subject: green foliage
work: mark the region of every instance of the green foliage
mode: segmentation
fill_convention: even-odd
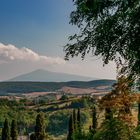
[[[80,108],[78,108],[77,115],[77,130],[80,134],[82,130],[81,129],[81,117]]]
[[[67,132],[68,124],[69,116],[69,112],[65,110],[60,110],[62,111],[58,111],[53,113],[49,115],[48,120],[47,130],[49,134],[54,135],[56,136],[65,134]]]
[[[44,114],[43,113],[39,113],[36,118],[35,132],[32,134],[31,133],[30,139],[33,140],[46,140],[45,127],[44,118]]]
[[[71,18],[70,23],[76,25],[80,28],[81,32],[69,37],[70,43],[66,45],[64,49],[66,53],[66,58],[78,56],[80,53],[83,59],[87,53],[91,53],[97,56],[102,56],[105,64],[107,64],[109,61],[116,60],[117,64],[121,64],[120,59],[125,60],[124,67],[123,71],[132,75],[140,75],[140,49],[139,51],[140,43],[139,39],[140,35],[140,4],[139,0],[73,0],[77,10],[72,11],[70,16]]]
[[[139,140],[140,138],[140,126],[139,126],[135,128],[132,134],[131,140]]]
[[[107,108],[105,108],[105,119],[108,120],[112,119],[113,118],[113,114],[111,108],[109,107]]]
[[[59,99],[62,100],[67,100],[68,98],[68,96],[64,94],[65,95],[61,95],[63,96]]]
[[[93,140],[93,137],[94,135],[92,131],[89,131],[86,136],[86,139],[84,140]]]
[[[5,122],[5,118],[9,118],[8,119],[11,123],[14,117],[16,121],[17,120],[18,129],[20,129],[21,133],[24,135],[26,135],[33,132],[34,130],[35,119],[37,115],[36,106],[37,105],[33,106],[36,108],[29,109],[31,108],[26,108],[26,105],[25,107],[21,109],[20,105],[21,103],[19,102],[18,101],[16,106],[12,105],[11,105],[10,101],[8,104],[8,100],[0,100],[4,103],[0,105],[0,123],[2,127],[4,120]],[[69,109],[65,109],[54,111],[47,112],[45,116],[45,122],[47,125],[47,129],[46,127],[47,132],[51,135],[54,135],[55,137],[61,135],[66,135],[68,126],[69,115],[71,114],[71,108]],[[82,126],[85,124],[88,119],[88,111],[81,111],[81,122]],[[39,106],[40,104],[39,108],[41,108],[42,106],[40,103]],[[43,105],[43,107],[45,107],[46,109],[46,105]],[[38,109],[38,104],[37,107]],[[24,102],[23,103],[24,105]]]
[[[43,113],[39,113],[36,118],[36,122],[35,131],[35,136],[37,140],[43,140],[45,136],[45,130],[44,117]]]
[[[125,123],[121,121],[116,118],[113,118],[113,119],[105,121],[102,125],[99,131],[97,131],[97,132],[93,137],[94,140],[128,140],[130,139],[130,135],[128,126],[124,124]]]
[[[17,140],[18,138],[18,133],[17,126],[17,122],[14,120],[12,120],[11,129],[11,140]]]
[[[96,132],[97,128],[97,115],[96,108],[95,105],[93,109],[92,120],[92,130],[91,130],[93,134],[93,136]]]
[[[140,126],[140,103],[138,103],[138,126]]]
[[[73,126],[75,131],[77,131],[77,119],[76,115],[77,117],[76,110],[74,108],[72,116],[73,120],[72,119],[73,123]]]
[[[85,140],[87,138],[84,131],[82,131],[81,120],[81,115],[80,110],[79,108],[76,114],[76,110],[73,110],[72,115],[70,117],[69,122],[68,133],[67,140]]]
[[[68,133],[67,140],[74,140],[73,136],[74,132],[74,126],[73,119],[73,115],[71,115],[69,120]]]
[[[133,131],[132,135],[131,140],[139,140],[140,138],[140,103],[138,103],[138,125]]]
[[[0,124],[4,124],[3,123],[5,120],[6,117],[11,123],[14,117],[15,120],[17,120],[18,127],[20,124],[21,129],[22,127],[22,132],[24,131],[26,134],[30,132],[32,132],[32,128],[31,128],[32,126],[35,122],[34,118],[35,118],[37,113],[35,112],[37,111],[33,110],[26,109],[24,106],[21,110],[21,104],[20,102],[16,102],[16,106],[14,102],[14,105],[12,101],[4,100],[6,99],[1,99],[0,102],[4,103],[2,104],[0,104],[0,115],[1,113],[0,118]]]
[[[91,100],[85,97],[83,97],[80,99],[72,101],[70,107],[73,108],[86,108],[90,107],[93,103]]]
[[[2,140],[10,140],[10,131],[8,119],[5,119],[4,126],[2,130]]]
[[[58,137],[58,135],[62,135],[66,134],[68,130],[69,116],[71,115],[72,111],[70,110],[60,110],[49,114],[48,119],[47,131],[50,135],[53,135]],[[88,111],[80,111],[81,127],[86,123],[89,118]]]
[[[86,135],[85,132],[77,132],[73,133],[73,140],[88,140]]]

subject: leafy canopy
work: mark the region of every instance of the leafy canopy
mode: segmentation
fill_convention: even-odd
[[[70,42],[63,48],[66,54],[65,59],[67,60],[71,57],[80,55],[83,59],[87,53],[91,53],[96,56],[102,56],[104,64],[106,64],[110,61],[114,60],[118,63],[121,63],[124,59],[123,64],[124,72],[132,75],[139,76],[140,74],[140,17],[140,0],[73,0],[77,10],[71,12],[70,19],[71,17],[70,23],[73,25],[77,25],[80,29],[80,33],[74,35],[69,37]]]

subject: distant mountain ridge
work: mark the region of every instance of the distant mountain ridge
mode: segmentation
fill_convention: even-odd
[[[44,82],[61,82],[76,81],[89,81],[97,79],[97,78],[88,77],[84,76],[82,76],[71,74],[62,73],[52,72],[46,70],[38,69],[40,70],[36,70],[32,72],[21,75],[8,80],[9,81],[29,81]]]

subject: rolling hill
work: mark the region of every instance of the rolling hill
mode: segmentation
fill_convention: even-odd
[[[93,88],[100,91],[101,89],[102,91],[101,87],[105,86],[107,87],[106,90],[110,90],[112,85],[115,83],[115,80],[108,80],[104,79],[104,80],[85,81],[78,81],[62,82],[0,82],[0,95],[5,95],[10,93],[14,93],[18,94],[34,92],[42,92],[57,91],[63,88],[64,87],[80,88],[84,89]]]

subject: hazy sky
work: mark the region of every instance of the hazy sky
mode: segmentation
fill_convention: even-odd
[[[76,27],[69,24],[69,17],[70,13],[74,8],[72,0],[0,0],[0,80],[6,80],[15,76],[32,71],[38,69],[47,69],[53,71],[63,72],[67,73],[71,73],[99,78],[108,78],[114,79],[116,76],[116,71],[114,63],[111,63],[103,68],[103,64],[101,60],[94,57],[89,56],[83,61],[79,58],[75,58],[70,60],[69,62],[65,62],[63,59],[64,56],[63,47],[68,41],[68,36],[76,33],[77,29]]]

